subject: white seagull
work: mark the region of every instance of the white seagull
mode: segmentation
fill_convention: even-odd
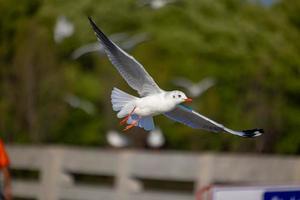
[[[198,97],[204,93],[207,90],[211,87],[215,85],[215,81],[213,78],[209,77],[206,78],[197,83],[193,83],[193,82],[187,79],[183,78],[178,78],[173,81],[174,84],[180,87],[182,87],[186,89],[191,97]]]
[[[119,148],[123,148],[129,146],[130,142],[128,138],[123,135],[119,134],[117,131],[111,130],[107,132],[106,137],[107,141],[112,147]]]
[[[155,148],[159,148],[163,146],[165,142],[165,139],[163,134],[161,130],[162,129],[156,128],[154,130],[150,131],[150,132],[147,138],[147,143],[150,147]]]
[[[140,6],[144,6],[148,5],[153,9],[158,10],[156,9],[160,9],[164,7],[168,4],[176,2],[178,0],[139,0],[138,3]]]
[[[121,46],[121,48],[127,50],[131,50],[137,45],[147,40],[148,39],[148,35],[146,34],[138,34],[131,37],[127,36],[129,35],[125,33],[115,33],[117,34],[113,34],[108,38],[110,39]],[[82,56],[86,54],[96,52],[100,52],[101,54],[105,54],[104,47],[98,42],[94,42],[82,46],[73,51],[72,55],[71,56],[73,60],[77,59]]]
[[[94,42],[82,46],[73,51],[72,55],[70,56],[74,59],[77,59],[83,55],[89,53],[98,51],[99,52],[104,53],[104,50],[102,45],[98,42]],[[117,34],[112,34],[109,38],[113,41],[117,43],[118,43],[122,40],[123,40],[129,36],[125,33],[115,33]]]
[[[71,94],[67,94],[64,99],[66,103],[68,103],[71,107],[83,110],[85,112],[90,115],[92,115],[96,113],[96,109],[95,105],[91,102],[80,98],[80,97]]]
[[[136,97],[126,93],[116,88],[112,89],[111,99],[113,110],[118,111],[117,118],[125,118],[119,123],[124,124],[130,124],[123,130],[125,131],[136,126],[143,128],[148,131],[152,130],[155,128],[153,120],[153,116],[162,114],[171,119],[196,129],[202,129],[215,132],[223,132],[245,137],[253,137],[263,134],[263,129],[255,129],[240,131],[232,130],[210,119],[183,105],[184,102],[189,102],[193,101],[182,92],[177,90],[173,91],[168,91],[162,90],[139,62],[129,55],[110,40],[108,38],[97,26],[93,20],[89,17],[90,23],[99,41],[103,44],[106,53],[111,62],[130,86],[137,91],[140,97]]]
[[[65,16],[59,16],[56,21],[56,22],[54,30],[54,40],[56,43],[60,43],[61,42],[66,38],[71,36],[74,32],[74,27],[73,23],[68,20]]]

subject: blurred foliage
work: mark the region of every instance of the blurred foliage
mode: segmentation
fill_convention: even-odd
[[[208,76],[216,77],[217,85],[194,102],[193,107],[205,115],[231,128],[240,129],[263,127],[267,133],[257,139],[246,139],[224,134],[215,134],[192,129],[173,122],[160,115],[154,119],[167,136],[167,148],[173,149],[281,153],[300,154],[300,55],[300,1],[282,1],[267,7],[250,1],[232,0],[211,1],[207,0],[182,0],[158,10],[137,6],[136,0],[88,0],[84,1],[74,0],[57,1],[27,0],[23,1],[11,0],[1,0],[0,5],[0,125],[1,137],[16,143],[58,143],[82,145],[105,145],[105,134],[108,129],[118,128],[118,121],[111,108],[110,93],[113,85],[136,95],[127,85],[105,57],[94,54],[86,55],[77,60],[72,60],[70,56],[73,50],[84,44],[97,41],[88,23],[87,16],[92,16],[99,26],[108,34],[123,32],[134,34],[146,32],[151,36],[151,40],[140,45],[131,52],[146,68],[161,87],[167,90],[176,89],[170,82],[175,77],[183,76],[196,82]],[[53,41],[53,30],[57,17],[64,15],[75,24],[75,34],[58,44]],[[73,94],[91,102],[96,106],[97,112],[91,116],[79,109],[73,108],[64,101],[66,94]]]

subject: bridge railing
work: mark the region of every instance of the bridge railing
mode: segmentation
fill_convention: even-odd
[[[22,171],[21,176],[13,178],[13,195],[22,198],[48,200],[68,199],[73,200],[92,200],[96,199],[115,200],[193,200],[196,189],[202,186],[215,183],[240,184],[292,184],[300,182],[300,158],[262,155],[226,154],[200,153],[202,154],[162,151],[137,151],[123,150],[119,151],[76,148],[56,146],[43,147],[35,146],[9,146],[8,150],[11,160],[11,167],[13,171]]]

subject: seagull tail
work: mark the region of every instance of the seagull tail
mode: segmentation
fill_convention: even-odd
[[[111,99],[112,105],[114,111],[120,111],[121,115],[118,114],[118,117],[123,117],[124,114],[128,114],[126,110],[128,110],[128,112],[133,111],[131,110],[135,107],[132,105],[132,106],[130,105],[132,101],[137,99],[137,97],[131,95],[124,92],[117,88],[113,88],[111,95]]]

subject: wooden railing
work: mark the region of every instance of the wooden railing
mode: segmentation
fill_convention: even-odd
[[[300,157],[287,157],[260,155],[239,155],[204,153],[200,154],[176,152],[154,151],[133,151],[125,150],[119,151],[76,148],[52,146],[48,147],[28,146],[7,146],[11,161],[12,172],[21,171],[20,175],[13,178],[13,196],[27,199],[56,200],[60,199],[69,200],[106,200],[193,200],[196,189],[202,186],[215,183],[262,184],[270,184],[284,183],[291,184],[300,182]],[[180,189],[183,184],[185,190]],[[35,174],[31,178],[29,174]]]

